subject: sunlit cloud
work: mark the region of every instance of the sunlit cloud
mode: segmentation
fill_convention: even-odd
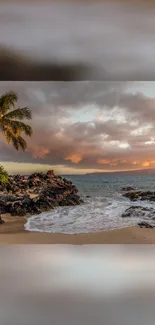
[[[130,145],[126,142],[122,142],[118,144],[119,147],[123,149],[130,147],[128,146]]]
[[[72,154],[68,156],[63,159],[68,160],[69,160],[73,163],[77,164],[78,163],[82,160],[82,156],[81,156],[77,154]]]
[[[145,142],[146,145],[150,145],[155,144],[155,137],[151,137],[150,140]]]
[[[22,82],[8,82],[0,82],[0,94],[12,89],[19,94],[19,106],[28,106],[32,111],[32,119],[31,123],[33,130],[33,137],[27,139],[28,149],[24,152],[16,152],[12,146],[5,143],[3,136],[0,139],[1,157],[1,163],[9,168],[9,172],[21,171],[26,173],[36,170],[45,170],[47,166],[62,174],[71,173],[85,173],[93,171],[107,171],[155,168],[155,154],[155,94],[155,82],[149,83],[149,88],[147,83],[139,83],[96,82]],[[116,104],[116,92],[119,93],[117,107]],[[152,96],[150,96],[150,89],[152,89]],[[135,93],[132,89],[136,89]]]
[[[49,153],[49,149],[45,148],[39,148],[37,151],[37,147],[34,151],[33,149],[32,156],[32,157],[37,158],[42,158],[42,159]]]
[[[149,167],[150,166],[150,162],[148,161],[146,161],[142,163],[142,166],[145,167]]]
[[[153,125],[149,124],[147,125],[145,127],[145,125],[142,127],[140,127],[132,131],[131,134],[136,136],[148,134],[149,132],[153,127]]]

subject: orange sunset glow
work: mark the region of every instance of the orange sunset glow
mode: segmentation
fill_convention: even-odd
[[[72,154],[70,155],[66,157],[65,156],[65,160],[69,160],[73,163],[77,164],[82,160],[82,156],[81,156],[77,154]]]
[[[0,163],[6,167],[10,173],[15,173],[20,172],[28,174],[34,171],[45,171],[50,168],[54,169],[57,174],[82,174],[92,172],[103,172],[126,171],[155,168],[155,82],[88,82],[81,81],[77,82],[0,82],[0,94],[12,89],[17,92],[19,96],[19,105],[28,106],[32,112],[32,119],[31,123],[33,130],[33,136],[27,139],[28,149],[24,152],[16,152],[8,143],[7,145],[2,135],[0,141],[1,152]]]

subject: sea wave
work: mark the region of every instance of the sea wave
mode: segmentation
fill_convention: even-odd
[[[132,202],[132,203],[118,194],[113,197],[102,197],[85,198],[85,203],[81,205],[72,207],[59,207],[51,211],[30,217],[27,221],[25,225],[25,229],[29,231],[56,233],[72,234],[79,233],[85,233],[101,231],[106,231],[118,228],[122,228],[130,226],[137,225],[138,221],[148,220],[147,212],[142,218],[131,217],[127,218],[122,218],[122,214],[126,211],[125,210],[131,206],[137,206],[153,208],[155,212],[155,202],[146,202],[142,201]]]

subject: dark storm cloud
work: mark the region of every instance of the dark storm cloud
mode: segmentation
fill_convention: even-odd
[[[133,3],[128,4],[107,2],[99,3],[67,2],[63,3],[57,2],[37,4],[27,3],[23,1],[22,3],[12,4],[8,2],[4,3],[0,2],[0,45],[2,49],[0,61],[1,74],[0,76],[1,80],[71,80],[154,80],[155,76],[155,68],[154,64],[155,50],[154,36],[155,34],[155,21],[154,19],[155,7],[144,6],[141,4],[137,5]]]
[[[155,98],[147,98],[144,94],[140,93],[135,93],[137,94],[123,94],[120,96],[119,103],[119,107],[121,107],[125,109],[127,109],[128,112],[133,114],[138,118],[140,122],[145,121],[146,123],[148,122],[152,122],[155,118]]]
[[[18,153],[10,146],[6,145],[2,137],[0,142],[1,154],[1,161],[6,161],[30,163],[37,163],[53,165],[62,165],[79,169],[89,169],[93,168],[100,169],[126,169],[138,167],[148,158],[155,162],[155,145],[152,139],[155,134],[154,104],[155,102],[154,98],[149,98],[140,93],[135,93],[128,92],[131,86],[137,87],[137,83],[111,82],[75,82],[69,83],[57,82],[0,82],[0,94],[13,88],[19,95],[19,104],[24,106],[26,105],[31,108],[33,116],[32,125],[34,132],[31,139],[27,139],[28,145],[28,149],[26,153],[22,152]],[[84,107],[88,108],[88,113],[90,113],[90,121],[81,121],[80,118],[85,117],[82,109]],[[101,119],[92,115],[94,108],[97,108],[99,114],[102,113]],[[118,104],[118,112],[114,106],[116,105],[114,93],[119,95]],[[76,122],[72,119],[78,111],[79,116]],[[88,106],[93,103],[95,106]],[[152,82],[152,90],[154,85]]]

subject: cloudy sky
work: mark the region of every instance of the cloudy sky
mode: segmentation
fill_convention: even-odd
[[[18,93],[20,106],[28,106],[32,111],[33,118],[31,123],[33,128],[33,135],[31,139],[27,138],[28,148],[26,152],[16,152],[11,146],[6,144],[1,134],[0,141],[0,162],[11,172],[22,172],[26,173],[38,170],[46,170],[53,167],[57,173],[65,174],[76,173],[84,173],[96,171],[103,171],[126,170],[146,168],[155,168],[155,82],[104,82],[83,81],[79,82],[0,82],[0,92],[1,94],[11,89]]]
[[[155,6],[151,6],[149,1],[143,1],[145,5],[138,1],[121,1],[121,3],[114,1],[55,1],[46,2],[42,1],[28,1],[24,0],[16,3],[12,1],[0,0],[0,48],[8,49],[22,53],[26,56],[35,58],[35,62],[52,62],[82,64],[90,67],[89,73],[86,73],[79,78],[90,80],[155,80],[155,66],[154,62],[155,54],[155,43],[154,39],[155,31]],[[21,68],[17,65],[16,69]]]

